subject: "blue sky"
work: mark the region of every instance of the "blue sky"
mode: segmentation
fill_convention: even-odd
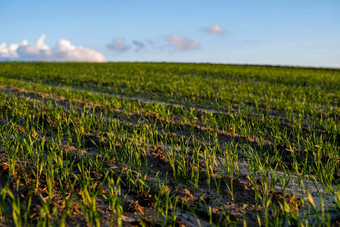
[[[297,1],[290,0],[282,1],[194,1],[190,0],[182,1],[125,0],[117,1],[36,1],[2,0],[0,7],[0,60],[35,60],[58,61],[165,61],[188,62],[205,62],[251,64],[262,64],[340,67],[340,0],[310,1],[301,0]]]

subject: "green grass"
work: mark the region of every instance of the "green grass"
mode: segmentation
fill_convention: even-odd
[[[340,136],[340,69],[201,64],[157,63],[32,63],[12,62],[0,64],[0,225],[80,225],[102,226],[139,224],[146,225],[238,225],[242,224],[267,226],[288,224],[301,226],[317,224],[332,225],[340,213],[339,206],[340,160],[339,156]]]

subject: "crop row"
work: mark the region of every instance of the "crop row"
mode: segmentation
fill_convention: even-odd
[[[263,225],[284,225],[329,224],[335,221],[340,209],[339,172],[339,92],[336,88],[338,71],[321,69],[281,68],[245,66],[159,64],[72,64],[38,63],[1,63],[0,77],[0,225],[49,225],[53,224],[70,225],[150,225],[201,226],[234,224]]]

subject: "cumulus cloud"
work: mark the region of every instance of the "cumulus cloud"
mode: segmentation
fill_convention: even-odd
[[[123,52],[127,51],[127,50],[131,47],[125,44],[125,40],[122,38],[115,38],[117,39],[113,39],[112,43],[107,45],[108,48],[114,51]]]
[[[36,42],[36,47],[41,50],[48,50],[49,48],[45,43],[45,39],[46,37],[43,33],[43,36],[42,34],[40,38],[38,38],[38,40]]]
[[[9,60],[26,60],[30,61],[34,60],[45,61],[69,61],[92,62],[105,62],[106,60],[105,56],[101,53],[91,49],[85,47],[72,45],[70,41],[63,39],[58,41],[54,48],[50,48],[45,42],[46,35],[42,35],[36,42],[35,46],[30,45],[26,40],[19,44],[12,44],[8,46],[4,43],[0,44],[0,59]]]
[[[56,44],[56,48],[55,55],[60,58],[58,59],[63,59],[67,61],[73,61],[77,58],[77,61],[90,61],[103,62],[107,60],[103,54],[91,49],[80,46],[76,46],[72,45],[70,41],[63,39]]]
[[[200,44],[199,43],[185,37],[173,35],[167,35],[165,38],[168,43],[169,43],[178,50],[183,51],[199,49],[200,48]]]
[[[133,40],[133,43],[136,48],[136,51],[140,51],[141,49],[145,48],[145,44],[143,42],[135,40]]]
[[[12,44],[9,46],[8,47],[6,43],[1,43],[0,46],[0,58],[16,58],[18,57],[18,53],[17,55],[16,51],[19,45],[17,44]]]
[[[224,34],[225,31],[218,25],[214,24],[216,25],[213,24],[213,25],[208,26],[204,28],[204,32],[205,31],[209,33],[216,34]]]

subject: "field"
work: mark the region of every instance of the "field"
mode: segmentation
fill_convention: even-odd
[[[0,226],[54,225],[73,226],[202,226],[246,225],[250,226],[319,225],[340,225],[340,87],[340,69],[233,65],[163,63],[39,63],[3,62],[0,66]]]

